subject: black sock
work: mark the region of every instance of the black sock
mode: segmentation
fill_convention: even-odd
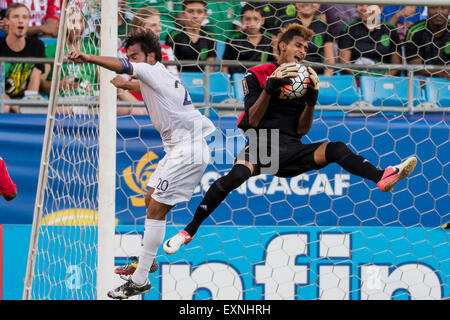
[[[231,191],[239,187],[246,180],[252,176],[249,168],[240,164],[236,164],[228,174],[221,178],[220,178],[213,183],[206,193],[202,201],[198,207],[191,222],[184,229],[189,235],[194,236],[203,221],[215,210]]]
[[[342,142],[330,142],[327,146],[325,153],[326,155],[327,163],[336,162],[343,168],[350,173],[372,181],[376,183],[381,179],[383,174],[384,170],[379,170],[363,157],[355,154]]]

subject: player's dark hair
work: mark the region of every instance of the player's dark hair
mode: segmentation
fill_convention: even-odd
[[[277,51],[278,54],[279,52],[279,44],[282,42],[288,44],[292,41],[295,36],[299,36],[301,37],[308,42],[311,41],[315,33],[310,29],[302,25],[296,23],[292,23],[294,24],[291,24],[287,27],[282,29],[280,33],[278,35],[276,40],[275,47]]]
[[[206,10],[207,4],[207,2],[205,1],[197,0],[199,1],[193,0],[186,0],[182,2],[182,8],[183,12],[185,10],[187,5],[194,3],[199,3],[203,5],[204,5],[204,6]]]
[[[21,3],[13,3],[9,5],[5,14],[5,16],[8,20],[9,19],[10,14],[12,10],[14,10],[18,8],[23,8],[27,9],[28,12],[30,17],[31,17],[31,13],[30,10],[25,4]]]
[[[249,3],[247,3],[242,7],[241,12],[241,17],[245,12],[250,11],[256,11],[260,13],[263,18],[264,16],[264,12],[263,10],[264,6],[255,6]]]
[[[125,47],[126,51],[131,45],[140,44],[142,50],[146,56],[151,53],[155,53],[155,60],[161,62],[162,58],[161,47],[158,39],[154,33],[150,30],[132,33],[125,40]]]

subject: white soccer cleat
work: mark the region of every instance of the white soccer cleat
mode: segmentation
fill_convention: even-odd
[[[107,293],[107,294],[109,298],[122,300],[123,299],[127,299],[130,297],[137,295],[141,295],[145,294],[149,292],[151,288],[151,285],[148,279],[146,281],[143,285],[138,285],[134,283],[130,278],[127,282],[120,286],[112,290]]]
[[[399,165],[386,168],[383,175],[382,179],[377,183],[377,185],[381,191],[386,192],[392,191],[394,186],[401,180],[406,177],[410,175],[413,170],[414,170],[417,163],[417,159],[415,157],[411,157]]]
[[[174,236],[166,241],[163,246],[163,250],[168,254],[173,254],[177,252],[183,244],[188,244],[192,239],[192,238],[187,232],[183,230],[178,233]]]

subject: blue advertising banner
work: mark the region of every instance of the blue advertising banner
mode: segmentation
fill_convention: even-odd
[[[450,296],[450,246],[448,242],[448,234],[445,230],[417,227],[344,227],[240,226],[202,226],[192,242],[173,255],[166,255],[160,248],[157,257],[160,267],[150,278],[153,289],[142,299],[163,300],[194,299],[198,300],[214,298],[231,300],[318,299],[360,300],[375,299],[439,299]],[[66,242],[73,244],[59,249],[49,238],[43,237],[41,248],[46,248],[46,254],[38,253],[38,264],[36,268],[33,290],[33,299],[95,299],[96,268],[95,249],[96,231],[80,227],[58,226],[50,233],[66,235]],[[28,242],[32,227],[23,225],[12,226],[4,226],[4,237],[3,300],[21,299],[28,252]],[[116,236],[116,243],[121,243],[121,248],[116,247],[116,265],[124,264],[127,255],[138,250],[143,227],[118,226]],[[174,226],[168,226],[166,237],[174,235],[180,229]],[[117,275],[117,283],[111,284],[111,288],[123,282]]]
[[[349,174],[334,163],[319,171],[314,171],[289,179],[263,175],[253,177],[230,195],[206,223],[224,225],[276,225],[379,226],[437,226],[449,220],[448,182],[450,178],[449,156],[450,152],[448,116],[441,114],[430,115],[353,117],[324,117],[316,119],[309,134],[302,139],[304,143],[323,141],[341,141],[377,166],[382,168],[399,163],[414,154],[418,159],[418,164],[411,177],[397,185],[393,193],[383,193],[371,182]],[[116,212],[119,225],[143,224],[145,214],[144,197],[148,180],[164,153],[158,132],[153,128],[147,117],[127,117],[118,119],[117,150],[117,173]],[[10,173],[18,188],[18,197],[11,203],[0,200],[0,224],[31,224],[45,127],[45,117],[41,115],[0,115],[0,153],[7,164]],[[88,131],[92,124],[84,125],[68,118],[64,123],[63,133],[68,137],[55,139],[59,149],[73,157],[72,162],[64,161],[57,166],[61,173],[50,175],[61,194],[75,192],[82,188],[85,195],[95,198],[96,186],[89,180],[95,178],[96,172],[85,167],[86,159],[96,166],[96,153],[85,146],[95,145],[96,137],[83,138],[84,130]],[[244,145],[244,138],[236,126],[236,118],[222,118],[214,122],[220,130],[209,137],[209,144],[213,147],[211,160],[191,201],[187,204],[176,206],[168,220],[174,224],[184,224],[188,222],[205,191],[212,182],[231,168],[234,157]],[[70,216],[73,209],[86,209],[87,214],[93,214],[91,208],[75,208],[67,201],[47,211]],[[65,180],[65,172],[79,171],[79,182]],[[74,123],[78,126],[76,131],[71,129]]]

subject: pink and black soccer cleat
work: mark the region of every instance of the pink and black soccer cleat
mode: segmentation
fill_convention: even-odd
[[[417,163],[417,159],[415,157],[411,157],[399,165],[386,168],[384,172],[383,176],[377,185],[381,191],[386,192],[392,191],[394,186],[401,180],[406,177],[409,176],[414,169]]]
[[[192,237],[184,230],[182,230],[174,236],[166,241],[164,244],[163,249],[167,254],[171,254],[176,253],[183,244],[187,244],[192,241]]]

